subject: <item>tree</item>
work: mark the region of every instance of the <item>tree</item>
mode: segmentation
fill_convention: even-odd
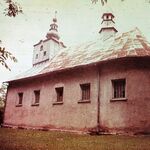
[[[7,5],[8,3],[8,7],[5,9],[4,10],[4,14],[10,17],[16,17],[16,15],[20,14],[18,13],[23,13],[21,6],[16,2],[15,2],[11,0],[4,0]]]
[[[23,13],[22,9],[19,4],[11,0],[4,0],[3,2],[7,4],[8,7],[4,9],[4,14],[10,17],[16,17],[16,15],[20,14],[18,13]],[[8,58],[9,59],[13,61],[16,62],[17,62],[17,59],[9,52],[5,50],[5,48],[0,47],[0,64],[2,64],[6,68],[10,70],[10,69],[6,62]],[[2,42],[0,39],[0,43]]]
[[[2,86],[0,88],[0,126],[3,122],[4,112],[4,108],[6,96],[7,88],[8,85],[6,84],[2,84]]]
[[[4,105],[6,97],[7,87],[9,85],[5,84],[2,84],[0,88],[0,107],[4,107]]]
[[[17,62],[17,59],[9,52],[5,50],[5,48],[0,47],[0,64],[2,64],[6,69],[10,70],[9,66],[8,66],[6,61],[9,59],[15,62]]]

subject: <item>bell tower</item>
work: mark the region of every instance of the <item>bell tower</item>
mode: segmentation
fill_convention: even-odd
[[[60,37],[58,32],[58,28],[56,14],[58,12],[55,12],[55,17],[53,19],[51,25],[50,23],[50,28],[46,35],[46,39],[42,40],[41,40],[36,44],[34,45],[33,58],[33,66],[37,66],[42,65],[49,61],[58,53],[60,49],[65,48],[65,45],[60,41]]]
[[[102,26],[99,32],[102,36],[104,40],[110,37],[116,35],[114,34],[118,32],[115,27],[115,23],[114,20],[115,16],[110,12],[111,13],[105,12],[107,13],[103,13],[102,18],[102,24],[101,22]]]

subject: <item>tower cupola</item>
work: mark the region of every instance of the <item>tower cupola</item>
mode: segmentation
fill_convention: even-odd
[[[57,40],[61,39],[60,38],[58,32],[58,28],[56,14],[58,12],[55,12],[55,17],[53,18],[53,22],[54,23],[50,24],[50,28],[46,36],[47,39],[49,39],[53,38]]]
[[[54,16],[53,21],[50,25],[50,28],[47,34],[46,35],[46,39],[42,40],[41,40],[36,44],[34,45],[33,60],[33,66],[35,67],[40,65],[41,66],[46,63],[50,61],[51,61],[51,60],[60,50],[61,49],[67,47],[63,44],[64,43],[60,41],[60,38],[58,32],[58,28],[56,14],[58,12],[55,12],[55,18]]]
[[[102,24],[101,22],[102,26],[99,32],[103,37],[105,39],[109,38],[111,36],[116,35],[114,34],[118,32],[115,27],[115,23],[114,20],[115,16],[110,12],[110,14],[108,11],[107,13],[103,13],[102,18]]]

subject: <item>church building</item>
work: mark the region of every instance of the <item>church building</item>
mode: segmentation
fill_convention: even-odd
[[[136,28],[128,32],[123,33],[119,33],[115,27],[114,16],[112,12],[107,12],[102,15],[102,26],[99,32],[99,38],[95,40],[79,45],[71,47],[66,47],[60,40],[58,29],[57,20],[55,16],[45,39],[34,45],[33,58],[33,64],[32,68],[8,81],[9,85],[7,95],[4,118],[4,122],[3,126],[8,127],[33,128],[37,129],[58,130],[68,130],[87,131],[85,132],[93,131],[113,133],[150,133],[150,44],[146,39],[138,28]]]

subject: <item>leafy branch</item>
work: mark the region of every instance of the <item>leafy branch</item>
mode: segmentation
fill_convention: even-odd
[[[104,4],[108,2],[108,0],[91,0],[93,4],[94,2],[95,4],[99,1],[101,1],[102,6],[106,5]],[[150,0],[146,0],[146,2],[150,3]],[[121,0],[122,2],[126,0]]]
[[[2,64],[6,69],[11,70],[7,64],[6,61],[8,59],[12,60],[13,62],[17,62],[17,59],[9,52],[4,49],[6,48],[1,48],[0,46],[0,64]]]
[[[107,0],[101,0],[102,7],[106,2],[107,4]],[[90,0],[93,2],[91,3],[96,3],[100,0]]]
[[[4,8],[4,14],[10,17],[16,17],[16,15],[20,14],[18,13],[23,13],[21,6],[16,2],[15,2],[11,0],[5,0],[6,4],[8,4],[8,6],[5,10]]]

